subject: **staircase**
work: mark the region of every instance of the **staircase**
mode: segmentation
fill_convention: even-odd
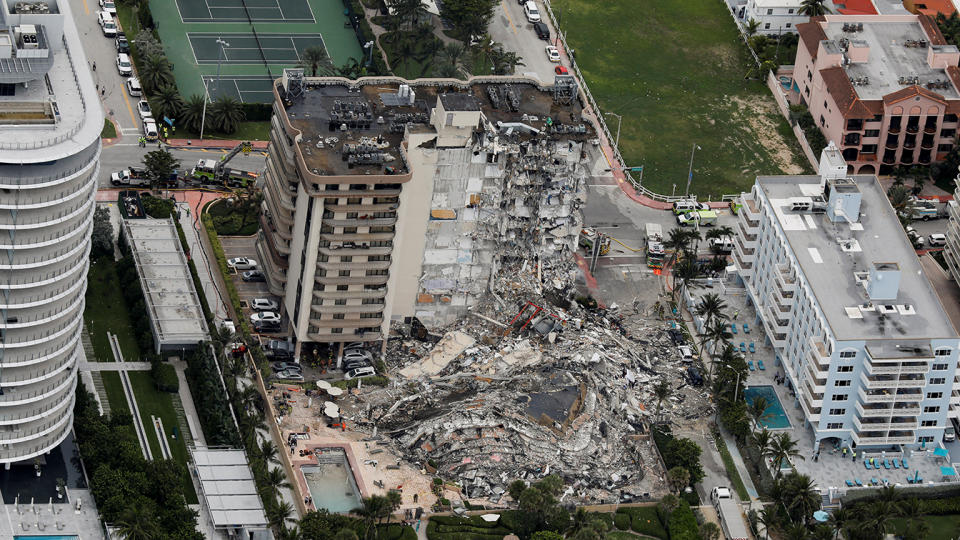
[[[179,396],[173,395],[172,403],[176,413],[178,429],[181,437],[185,445],[189,448],[194,447],[194,443],[190,429],[187,421],[185,412]]]
[[[111,412],[110,404],[102,377],[100,372],[91,370],[90,374],[92,378],[95,390],[99,399],[103,414],[109,416]],[[97,361],[90,337],[85,324],[82,329],[81,340],[85,357],[89,363]]]

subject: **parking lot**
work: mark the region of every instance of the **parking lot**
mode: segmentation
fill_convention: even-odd
[[[268,298],[279,303],[281,298],[270,295],[266,282],[248,282],[241,279],[242,270],[238,270],[231,274],[240,297],[245,307],[243,316],[249,321],[249,316],[256,312],[249,307],[254,298]],[[256,253],[255,246],[255,236],[249,237],[219,237],[227,260],[239,257],[255,258]],[[279,312],[283,318],[281,324],[282,332],[270,333],[270,337],[283,337],[287,335],[286,328],[288,322],[282,314],[282,308]]]
[[[558,45],[556,32],[541,2],[537,0],[537,4],[540,9],[541,19],[548,27],[550,31],[550,42],[538,38],[533,28],[533,23],[529,22],[524,13],[523,6],[519,4],[517,0],[502,0],[497,6],[488,28],[491,38],[503,44],[506,50],[515,52],[522,57],[523,65],[516,68],[517,74],[534,73],[544,84],[552,84],[555,76],[555,68],[558,64],[549,61],[544,48],[548,45]]]

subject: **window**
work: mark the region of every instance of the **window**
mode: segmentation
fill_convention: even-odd
[[[825,99],[824,103],[824,107],[825,109],[829,109],[828,103]]]
[[[935,356],[950,356],[952,352],[952,350],[948,348],[939,348],[934,351]]]
[[[345,319],[345,314],[341,313],[338,313],[333,315],[333,319],[336,320],[340,320]]]
[[[348,290],[348,286],[346,285],[338,285],[337,287],[337,291],[346,291]]]
[[[839,366],[837,370],[840,373],[845,373],[852,372],[853,370],[853,366]]]
[[[349,277],[350,275],[350,270],[340,270],[338,273],[339,277]]]
[[[929,380],[929,384],[936,385],[944,384],[945,382],[945,378],[939,377],[935,377],[937,378],[932,378]]]
[[[940,135],[941,137],[950,138],[954,137],[956,134],[956,129],[942,129]]]
[[[929,399],[941,399],[943,396],[943,392],[930,392],[926,394],[926,398]]]
[[[825,119],[823,115],[821,115],[819,121],[820,119],[820,123],[821,127],[824,127],[825,125]]]
[[[812,73],[809,69],[808,71],[807,76],[808,81],[812,81]]]
[[[839,354],[839,358],[844,359],[851,359],[856,357],[857,353],[856,351],[841,351]]]
[[[936,413],[940,412],[940,406],[927,406],[923,408],[923,413]]]
[[[339,306],[346,305],[347,301],[346,299],[337,299],[334,304]]]
[[[932,369],[933,370],[938,371],[943,370],[947,370],[948,368],[948,364],[938,363],[940,364],[933,364]]]
[[[343,328],[333,328],[331,331],[331,333],[335,334],[339,334],[343,332]]]
[[[925,443],[931,443],[935,440],[933,436],[923,436],[918,438],[918,442]]]
[[[832,415],[842,415],[846,414],[846,409],[841,408],[838,408],[834,409],[830,409],[829,414]]]
[[[842,429],[843,427],[843,423],[828,423],[827,425],[827,429],[835,430],[836,429]]]
[[[772,15],[773,13],[773,9],[767,9],[767,15]],[[769,27],[769,23],[767,26]]]
[[[957,122],[959,117],[955,114],[945,114],[943,120],[945,122]]]
[[[787,28],[791,28],[791,23],[786,23],[785,27]],[[790,10],[791,12],[794,10]]]
[[[788,9],[788,14],[794,14],[794,10],[795,11],[792,7],[791,9]],[[787,27],[789,27],[790,26],[788,22]]]
[[[946,143],[948,144],[939,144],[938,147],[938,152],[948,152],[953,148],[952,144]]]
[[[764,29],[770,29],[771,24],[770,23],[766,23],[764,27]],[[767,11],[771,11],[773,10],[769,10]]]
[[[921,427],[936,427],[938,423],[937,420],[924,420],[920,423]]]
[[[869,130],[865,130],[864,133],[864,137],[879,137],[880,133],[880,130],[875,129],[871,129]]]
[[[839,380],[835,381],[835,387],[847,387],[851,386],[851,381],[849,380]]]
[[[833,401],[846,401],[848,398],[848,394],[836,394],[832,397]]]
[[[861,150],[861,154],[876,154],[878,146],[875,144],[866,144],[862,146]]]

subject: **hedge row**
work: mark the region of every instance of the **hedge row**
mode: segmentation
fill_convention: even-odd
[[[134,332],[140,352],[144,355],[152,353],[154,349],[154,338],[151,327],[150,320],[145,298],[135,263],[125,241],[120,243],[124,257],[117,262],[117,269],[119,285],[130,317],[132,328]],[[126,361],[134,361],[139,359],[128,359]],[[121,238],[125,235],[121,231]]]
[[[221,384],[218,367],[206,343],[202,343],[197,350],[187,356],[188,367],[186,373],[191,393],[201,420],[202,427],[208,446],[229,446],[238,447],[241,443],[239,434],[233,420],[227,395]]]
[[[250,327],[245,317],[243,317],[243,311],[240,297],[235,285],[231,279],[226,257],[219,239],[212,217],[208,213],[203,213],[201,217],[209,239],[222,276],[223,276],[233,310],[236,315],[237,325],[246,339],[250,334]]]
[[[694,513],[690,506],[684,500],[670,515],[668,523],[669,536],[670,540],[700,540],[699,527]]]
[[[179,389],[179,380],[177,376],[175,368],[171,364],[162,362],[157,358],[152,362],[150,374],[155,386],[159,391],[173,393],[177,393]]]
[[[364,385],[385,386],[388,384],[389,380],[386,376],[375,375],[356,379],[336,381],[332,383],[335,386],[342,389],[346,389],[357,388],[360,380],[362,380]]]

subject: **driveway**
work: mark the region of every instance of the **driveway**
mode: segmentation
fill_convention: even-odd
[[[255,236],[245,237],[238,237],[220,236],[220,241],[227,259],[238,257],[256,257]],[[277,297],[270,295],[266,282],[246,282],[242,280],[239,272],[229,276],[235,283],[241,302],[248,306],[254,298],[265,297],[280,301]],[[249,317],[254,311],[245,306],[243,315],[249,322]],[[285,328],[287,323],[285,315],[280,328]],[[276,334],[283,334],[283,331]]]
[[[492,39],[503,44],[505,49],[516,53],[521,57],[524,65],[517,67],[516,74],[534,73],[544,84],[552,84],[555,76],[554,68],[557,64],[550,62],[547,58],[545,52],[545,45],[556,44],[557,38],[556,31],[549,19],[542,2],[536,2],[541,12],[543,22],[549,26],[551,37],[549,42],[539,39],[533,29],[533,24],[527,21],[523,8],[516,0],[501,0],[495,10],[495,14],[488,27],[488,31]]]

